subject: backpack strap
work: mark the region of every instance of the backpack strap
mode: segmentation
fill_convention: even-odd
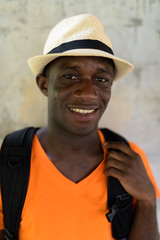
[[[6,136],[2,144],[0,161],[1,167],[1,189],[3,209],[4,219],[4,227],[5,225],[4,232],[5,236],[4,237],[5,240],[18,240],[18,232],[21,219],[21,214],[26,196],[29,179],[30,165],[30,159],[32,143],[33,136],[37,129],[32,127],[29,128],[26,128],[12,133]]]
[[[129,233],[131,225],[132,211],[132,198],[126,191],[117,179],[113,177],[109,176],[108,179],[108,203],[109,211],[106,215],[108,221],[112,223],[112,234],[115,239],[123,240],[127,240],[128,238],[127,237]],[[106,142],[122,142],[129,146],[129,144],[126,139],[121,136],[118,134],[108,129],[100,129],[102,132],[105,138]]]

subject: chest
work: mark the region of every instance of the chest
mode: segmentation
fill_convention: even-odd
[[[95,240],[99,239],[104,240],[105,239],[111,240],[111,231],[110,226],[105,216],[107,199],[107,180],[104,171],[104,161],[99,164],[87,177],[77,183],[71,181],[61,173],[53,163],[43,154],[42,155],[32,154],[33,158],[31,160],[31,170],[29,186],[25,203],[22,215],[22,219],[21,223],[20,232],[21,239],[31,240],[34,239],[53,239],[58,240],[63,239],[78,240],[82,239],[86,240],[90,239]]]
[[[56,159],[52,158],[50,160],[58,170],[62,174],[67,178],[76,183],[80,181],[86,177],[94,171],[102,161],[103,159],[103,154],[101,153],[98,154],[93,156],[82,155],[78,155],[78,154],[73,156],[73,155],[68,156],[62,159],[54,160]]]

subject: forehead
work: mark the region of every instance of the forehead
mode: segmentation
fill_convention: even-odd
[[[108,58],[99,57],[93,56],[68,56],[64,57],[60,57],[54,60],[48,64],[45,68],[45,70],[51,69],[55,69],[55,67],[62,68],[66,66],[66,65],[69,66],[75,65],[80,66],[89,63],[93,64],[95,67],[95,68],[100,66],[100,65],[105,68],[110,68],[108,69],[113,70],[114,66],[113,60]]]

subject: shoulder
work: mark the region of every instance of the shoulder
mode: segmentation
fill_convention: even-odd
[[[112,142],[113,141],[127,141],[128,142],[131,149],[138,154],[139,154],[145,167],[147,173],[150,178],[151,181],[155,188],[157,198],[160,197],[160,191],[158,186],[156,182],[150,166],[146,153],[142,150],[142,148],[138,146],[138,145],[133,142],[131,142],[127,140],[122,136],[117,133],[114,132],[108,129],[99,129],[100,134],[103,139],[103,143],[104,142],[108,140],[110,141],[108,138],[109,135],[109,139],[110,137]]]
[[[138,154],[139,154],[142,160],[148,175],[155,189],[156,193],[156,198],[160,197],[160,191],[155,179],[153,173],[151,169],[151,167],[148,160],[147,156],[143,150],[136,144],[132,142],[129,142],[129,144],[132,150],[136,152]]]
[[[129,142],[129,144],[132,150],[134,151],[141,156],[141,158],[145,159],[146,160],[147,160],[147,156],[143,149],[135,143],[133,142]]]
[[[114,131],[111,130],[106,128],[100,128],[99,130],[103,135],[105,139],[105,141],[110,142],[124,142],[125,144],[129,145],[127,140],[122,136]]]

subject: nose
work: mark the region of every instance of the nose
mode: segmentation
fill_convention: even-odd
[[[96,87],[90,79],[85,79],[81,81],[80,81],[77,87],[74,92],[74,97],[80,99],[84,101],[82,102],[89,102],[93,101],[97,99],[97,94]]]

